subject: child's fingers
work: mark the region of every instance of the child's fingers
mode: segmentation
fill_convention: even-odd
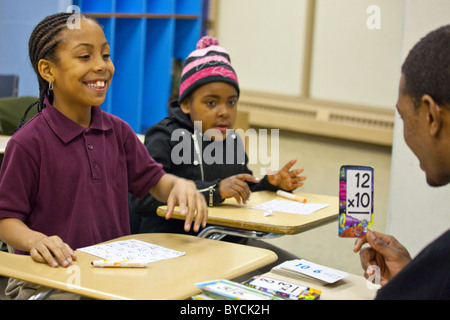
[[[236,178],[242,181],[248,181],[255,182],[259,182],[259,179],[249,174],[238,174],[234,176],[236,177]]]
[[[292,184],[292,190],[294,190],[303,186],[305,184],[303,183],[300,182]]]
[[[70,246],[66,244],[66,248],[69,253],[72,260],[75,261],[77,260],[77,256],[76,256],[74,251],[70,248]]]
[[[294,165],[297,161],[297,159],[293,159],[291,160],[283,167],[281,171],[289,171]]]
[[[299,174],[303,173],[304,169],[305,168],[297,168],[299,169],[292,170],[290,173],[291,177],[294,177],[299,175]]]
[[[294,187],[304,186],[302,185],[305,183],[303,183],[306,179],[306,177],[302,176],[301,177],[297,177],[293,178],[292,179],[291,181]]]
[[[53,243],[52,242],[52,246],[48,247],[51,253],[62,267],[68,267],[72,262],[72,258],[70,253],[67,249],[67,246],[60,240],[59,242]]]
[[[206,202],[203,196],[199,194],[197,194],[195,198],[195,205],[193,215],[193,220],[195,217],[194,230],[195,232],[199,232],[201,226],[206,227],[207,218],[208,216],[207,211],[207,207]]]
[[[190,229],[195,216],[196,206],[196,195],[199,193],[195,190],[194,192],[192,189],[185,189],[179,193],[178,198],[178,205],[182,216],[185,216],[185,221],[184,229],[187,233]]]
[[[202,206],[203,217],[202,222],[202,227],[205,228],[207,224],[208,216],[208,207],[205,200],[203,196],[201,196],[199,200],[202,204],[201,206]]]
[[[165,217],[166,220],[170,219],[172,217],[175,207],[177,204],[177,200],[172,191],[169,195],[167,202],[167,211]],[[180,203],[180,209],[182,215],[183,213],[183,212]]]
[[[199,230],[201,225],[204,229],[205,228],[207,223],[208,217],[208,207],[205,200],[204,196],[200,194],[198,194],[197,199],[197,215],[196,219],[198,220],[198,228]]]
[[[237,181],[239,182],[234,184],[230,187],[230,192],[239,204],[243,204],[247,202],[250,197],[251,193],[250,189],[246,183],[241,181]]]
[[[30,254],[35,261],[48,263],[51,267],[57,267],[58,264],[64,267],[68,267],[72,262],[72,254],[74,257],[74,254],[70,247],[64,243],[62,241],[59,237],[53,236],[42,239],[30,252]]]
[[[187,201],[187,209],[184,228],[187,233],[190,230],[191,226],[191,225],[194,220],[196,209],[195,202],[192,198],[188,198]],[[195,225],[194,227],[194,232],[195,230]]]
[[[47,251],[43,250],[42,252],[36,248],[32,248],[30,252],[30,256],[31,256],[33,260],[42,263],[46,263],[55,268],[59,265],[58,264],[51,254],[50,254],[48,250]]]

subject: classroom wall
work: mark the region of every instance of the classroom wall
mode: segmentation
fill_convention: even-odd
[[[0,0],[0,74],[13,74],[19,76],[19,81],[18,96],[38,96],[39,94],[37,79],[29,60],[28,55],[28,41],[31,33],[36,24],[48,15],[61,11],[65,12],[72,3],[72,0]]]
[[[395,86],[398,81],[399,56],[401,51],[403,0],[315,0],[315,7],[310,88],[310,98],[315,99],[393,110],[396,93]],[[230,51],[232,62],[238,74],[242,89],[264,93],[278,94],[290,97],[299,96],[302,83],[303,62],[306,32],[305,28],[308,0],[219,0],[218,8],[217,35],[221,44]],[[381,14],[380,29],[371,29],[366,26],[372,14],[368,9],[371,5],[377,5]]]
[[[299,95],[302,83],[301,74],[304,49],[305,26],[306,0],[283,0],[282,6],[280,0],[219,0],[218,5],[217,27],[219,43],[231,53],[231,61],[238,74],[241,88],[245,90],[250,90],[288,95]]]
[[[450,227],[450,185],[439,188],[432,188],[427,185],[424,172],[420,169],[418,160],[405,144],[403,137],[403,123],[397,114],[395,121],[394,140],[392,158],[390,192],[386,232],[395,235],[409,250],[411,254],[416,255],[422,248]],[[402,62],[414,44],[429,32],[443,25],[450,24],[450,0],[405,0],[404,17],[404,22]]]
[[[382,108],[391,110],[395,108],[393,101],[397,93],[395,87],[398,81],[398,58],[401,48],[402,26],[401,22],[403,6],[403,0],[316,0],[316,15],[312,62],[311,87],[311,97],[313,98]],[[379,20],[373,23],[380,29],[369,27],[376,12],[372,10],[379,10],[378,14]]]

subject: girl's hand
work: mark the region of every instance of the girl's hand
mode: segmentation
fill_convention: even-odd
[[[57,267],[60,265],[64,267],[68,267],[72,262],[76,260],[76,256],[73,250],[57,236],[43,236],[33,241],[30,252],[30,256],[37,262],[46,263],[53,267]]]
[[[249,174],[238,174],[227,178],[220,181],[219,186],[219,191],[222,198],[223,199],[234,197],[239,204],[244,204],[249,200],[251,192],[249,186],[245,181],[258,182],[260,180],[256,178]]]
[[[192,222],[195,220],[193,231],[198,232],[201,226],[206,227],[208,215],[206,202],[204,196],[198,191],[194,182],[177,177],[170,192],[167,202],[167,208],[166,219],[170,218],[176,205],[178,205],[180,209],[180,213],[185,216],[185,224],[184,228],[187,233],[190,230]]]
[[[302,168],[300,168],[290,171],[291,167],[298,161],[295,158],[286,164],[281,170],[275,173],[269,170],[268,171],[268,179],[269,183],[282,189],[287,191],[291,191],[299,187],[303,186],[305,179],[306,181],[306,176],[299,176],[305,170]]]

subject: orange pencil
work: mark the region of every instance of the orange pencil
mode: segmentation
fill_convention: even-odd
[[[307,201],[307,199],[293,194],[291,193],[280,190],[279,189],[276,193],[278,196],[291,200],[297,201],[302,203],[306,203]]]

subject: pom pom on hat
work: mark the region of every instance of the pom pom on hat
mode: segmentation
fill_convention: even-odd
[[[184,63],[180,81],[179,97],[178,100],[180,103],[189,95],[198,88],[203,85],[213,82],[225,82],[231,84],[236,88],[238,95],[240,91],[237,76],[232,66],[228,52],[223,48],[219,46],[219,42],[216,38],[209,36],[204,36],[197,42],[197,49],[190,53]]]
[[[219,41],[214,37],[208,36],[203,36],[198,42],[196,48],[199,49],[203,49],[214,45],[217,46],[219,45]]]

